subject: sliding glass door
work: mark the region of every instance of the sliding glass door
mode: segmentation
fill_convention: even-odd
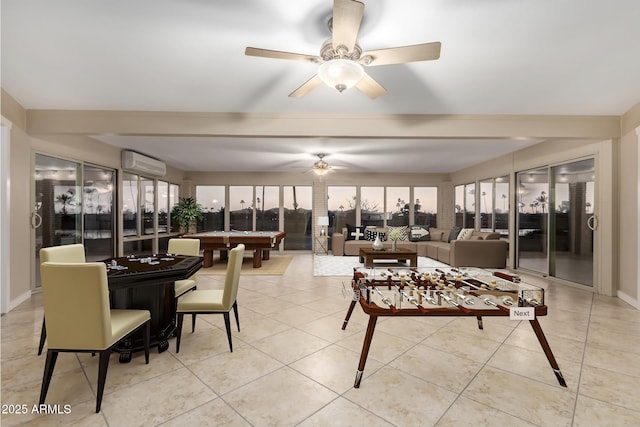
[[[115,171],[96,166],[84,164],[83,169],[83,189],[84,202],[82,206],[83,220],[83,242],[86,251],[87,261],[98,261],[114,256],[115,240],[115,208],[114,204],[115,188]]]
[[[39,251],[44,247],[83,243],[88,261],[104,259],[114,255],[115,241],[115,213],[113,208],[115,181],[115,174],[114,170],[39,154],[35,154],[33,209],[31,222],[34,232],[34,286],[40,286],[39,268],[40,264]]]
[[[548,205],[549,186],[548,167],[518,173],[517,177],[518,231],[518,267],[544,274],[548,274]]]
[[[517,174],[518,196],[518,267],[588,286],[593,287],[594,249],[594,231],[597,226],[597,220],[595,210],[595,163],[593,158],[520,172]]]
[[[35,233],[35,287],[40,286],[40,261],[39,252],[41,248],[46,247],[72,244],[81,242],[81,203],[82,199],[81,188],[81,164],[74,162],[43,155],[35,154],[35,183],[34,206],[31,220]]]
[[[551,221],[552,235],[550,245],[549,269],[552,276],[593,287],[594,230],[596,226],[595,199],[595,170],[593,158],[552,167],[551,176],[553,184],[552,193],[555,202],[553,206]]]

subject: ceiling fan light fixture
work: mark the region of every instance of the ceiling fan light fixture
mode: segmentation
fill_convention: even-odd
[[[312,169],[316,175],[322,176],[329,172],[331,168],[327,162],[323,160],[323,159],[325,155],[324,153],[320,153],[316,155],[319,157],[319,160],[315,162],[313,167]]]
[[[321,176],[322,176],[329,172],[330,168],[328,168],[314,167],[313,170],[316,175]]]
[[[351,59],[335,58],[327,61],[321,64],[318,70],[318,76],[328,86],[336,89],[341,92],[354,86],[361,80],[364,75],[364,69],[360,64]]]

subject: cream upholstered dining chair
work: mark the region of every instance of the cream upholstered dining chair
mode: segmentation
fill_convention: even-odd
[[[41,264],[45,262],[74,263],[84,263],[86,262],[84,245],[80,244],[72,244],[70,245],[66,245],[42,248],[39,252]],[[40,340],[38,350],[38,355],[41,355],[47,335],[46,328],[45,318],[43,317]]]
[[[59,352],[84,352],[99,353],[99,365],[96,412],[100,411],[110,356],[114,346],[125,338],[144,327],[145,363],[149,363],[150,329],[150,312],[146,310],[110,309],[108,283],[106,266],[103,262],[87,263],[62,263],[44,262],[41,267],[44,309],[47,321],[48,339],[48,347],[39,403],[43,404],[45,400]]]
[[[200,252],[200,239],[178,238],[171,238],[168,243],[168,253],[173,254],[191,256],[199,256]],[[197,280],[197,273],[187,279],[175,281],[174,285],[175,293],[175,299],[176,299],[190,290],[195,290],[197,287],[196,278]],[[175,308],[176,301],[174,301],[174,306]]]
[[[184,296],[178,301],[177,312],[178,318],[176,346],[176,354],[180,349],[180,345],[183,322],[183,318],[185,314],[192,314],[192,332],[195,331],[196,314],[209,314],[218,313],[223,314],[226,328],[227,336],[231,352],[233,352],[230,322],[230,317],[229,313],[233,308],[238,331],[240,330],[237,305],[236,301],[241,267],[243,259],[245,246],[240,244],[229,252],[224,289],[220,290],[196,290]]]

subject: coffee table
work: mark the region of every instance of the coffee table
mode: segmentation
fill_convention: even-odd
[[[359,261],[364,264],[365,267],[373,267],[373,262],[376,260],[388,260],[393,259],[399,262],[409,262],[410,267],[417,267],[417,252],[406,248],[397,248],[395,251],[390,249],[376,250],[372,248],[359,248]]]

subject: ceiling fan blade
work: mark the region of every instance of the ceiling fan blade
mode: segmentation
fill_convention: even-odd
[[[309,93],[312,90],[323,83],[321,79],[320,79],[318,75],[314,75],[314,76],[299,87],[290,94],[289,93],[289,97],[302,97]]]
[[[383,49],[363,52],[360,58],[372,57],[370,64],[363,60],[363,65],[373,66],[404,63],[431,60],[437,60],[440,56],[441,44],[439,41],[430,43]]]
[[[346,47],[349,53],[353,50],[358,34],[364,11],[364,3],[352,0],[334,0],[332,23],[332,40],[333,48],[336,49],[342,45]]]
[[[370,76],[365,73],[364,75],[356,85],[358,89],[370,98],[373,99],[386,94],[386,89]]]
[[[313,55],[301,54],[289,52],[280,51],[249,47],[245,48],[245,55],[252,56],[270,58],[290,60],[294,60],[310,62],[314,62],[314,63],[319,61],[319,57]]]

